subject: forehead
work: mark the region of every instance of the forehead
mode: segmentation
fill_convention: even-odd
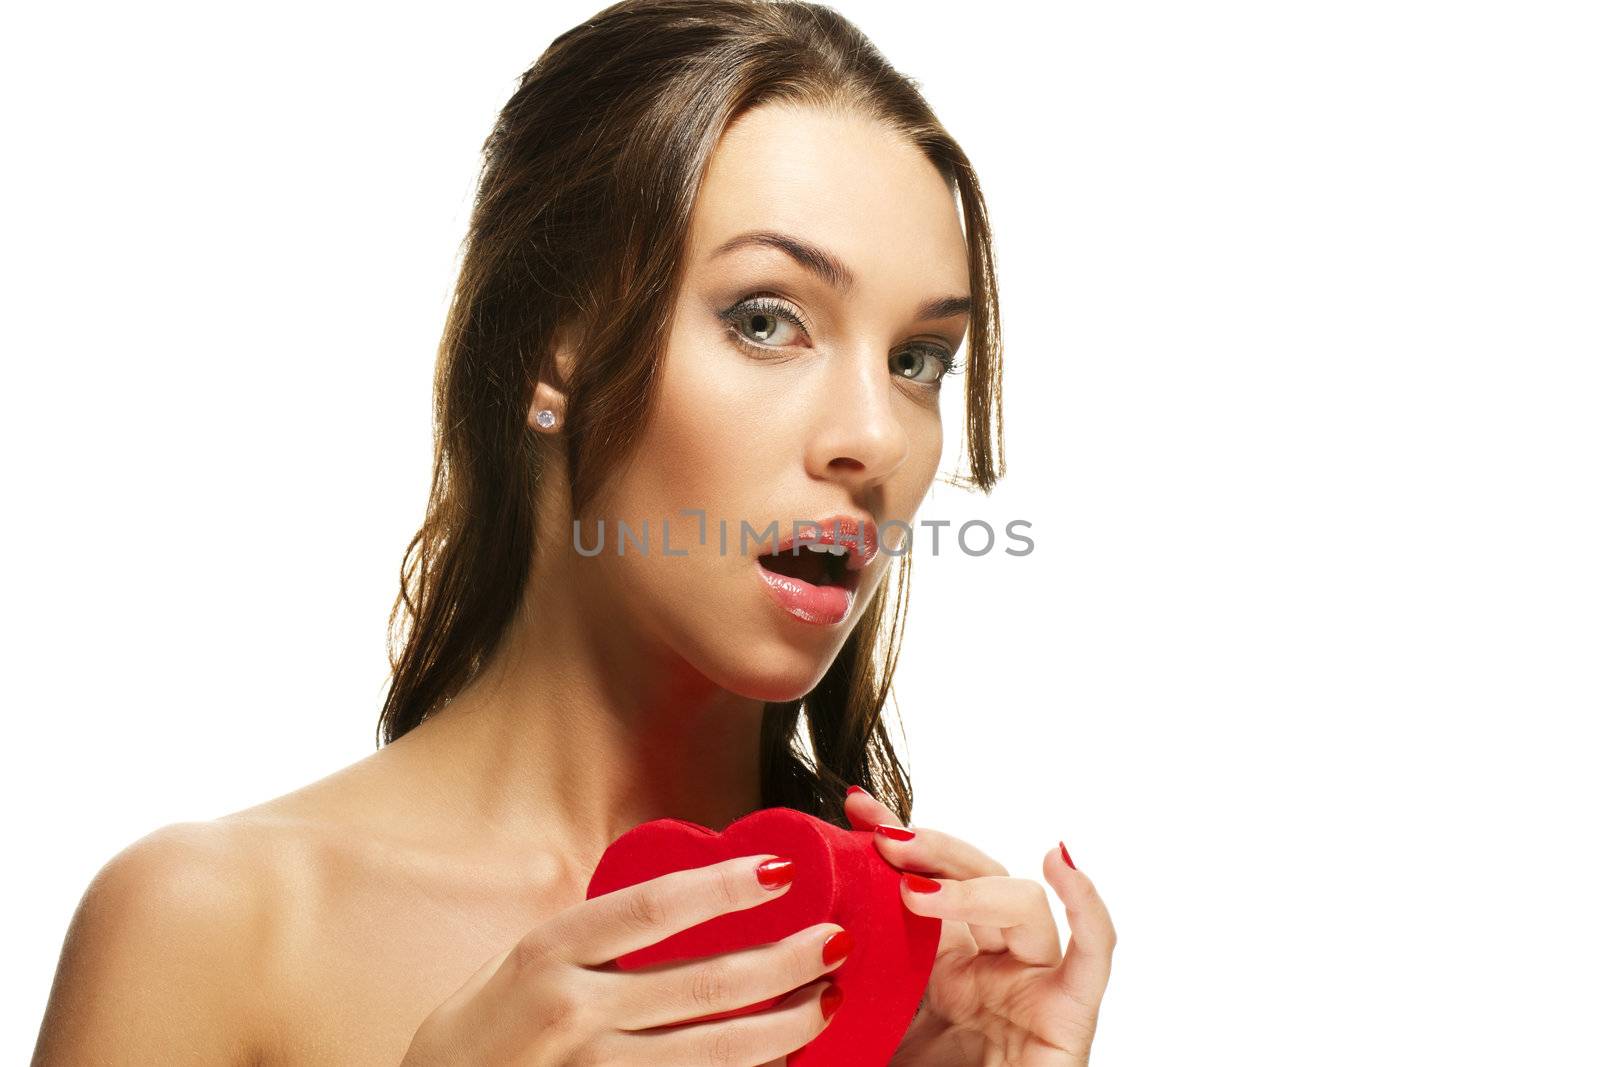
[[[968,253],[955,197],[929,159],[882,123],[853,112],[840,113],[802,105],[770,104],[748,111],[726,130],[710,161],[691,220],[690,263],[700,264],[728,239],[756,229],[790,234],[835,253],[859,279],[864,289],[907,288],[917,291],[966,292]],[[782,256],[775,251],[755,249],[730,256]]]

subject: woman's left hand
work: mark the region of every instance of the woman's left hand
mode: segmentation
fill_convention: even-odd
[[[909,911],[943,919],[942,934],[923,1005],[891,1061],[891,1067],[967,1067],[971,1065],[1015,1065],[1019,1067],[1082,1067],[1087,1064],[1116,938],[1111,918],[1090,880],[1070,864],[1064,846],[1052,847],[1043,862],[1043,876],[1064,903],[1070,931],[1064,957],[1047,895],[1038,881],[1010,877],[1003,866],[963,840],[923,827],[910,832],[886,806],[854,787],[844,801],[846,813],[855,829],[893,828],[874,833],[881,855],[902,873],[901,895]],[[914,835],[908,840],[897,840],[892,830]]]

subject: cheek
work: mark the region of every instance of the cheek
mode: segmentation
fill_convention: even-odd
[[[631,545],[618,557],[609,545],[604,565],[607,595],[621,599],[613,607],[640,629],[670,647],[719,685],[742,693],[789,700],[815,667],[814,660],[781,643],[766,649],[752,642],[770,608],[755,576],[754,563],[739,551],[739,521],[768,511],[776,491],[778,447],[773,443],[770,422],[762,419],[759,386],[725,351],[726,340],[702,333],[674,338],[661,368],[651,412],[632,460],[619,469],[604,505],[606,514],[650,521],[650,551],[642,555]],[[670,526],[671,557],[664,554],[661,536],[663,518]],[[700,543],[701,518],[681,511],[703,510],[707,541]],[[718,520],[727,522],[727,552],[720,543]]]
[[[703,508],[712,516],[720,511],[737,521],[729,510],[758,500],[763,477],[762,458],[773,454],[770,422],[761,418],[767,400],[728,349],[731,343],[714,328],[679,327],[673,334],[660,370],[657,394],[635,466],[657,505],[670,508]]]
[[[943,445],[943,432],[939,408],[915,412],[904,423],[909,437],[907,459],[895,472],[885,487],[884,518],[895,518],[910,524],[932,485],[939,468]]]
[[[651,411],[632,458],[618,469],[596,512],[607,516],[608,534],[615,534],[615,520],[624,519],[634,530],[649,522],[649,551],[642,556],[633,544],[605,563],[614,583],[636,595],[675,604],[674,612],[713,602],[707,597],[730,572],[719,545],[717,520],[726,519],[732,531],[727,556],[737,555],[738,519],[763,511],[775,478],[773,459],[777,454],[746,375],[725,350],[728,342],[713,331],[676,329],[661,366]],[[665,555],[662,522],[669,524],[671,556]],[[707,542],[699,541],[704,522]]]
[[[943,449],[944,439],[941,407],[934,407],[927,419],[921,421],[917,432],[913,438],[913,454],[924,493],[930,485],[937,471]]]

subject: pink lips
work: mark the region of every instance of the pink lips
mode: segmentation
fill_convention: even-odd
[[[849,550],[850,556],[848,568],[851,572],[861,570],[871,562],[878,550],[877,527],[871,519],[859,519],[846,515],[834,515],[815,521],[821,529],[807,525],[807,520],[802,520],[798,532],[791,527],[787,532],[782,533],[775,552],[790,550],[798,539],[812,544],[845,545]]]
[[[858,519],[842,514],[817,520],[820,530],[802,522],[798,531],[792,528],[781,534],[776,552],[792,550],[797,541],[815,544],[845,545],[849,552],[844,581],[841,585],[820,586],[768,570],[757,561],[757,572],[774,601],[794,618],[817,625],[835,625],[850,615],[861,571],[876,557],[878,547],[876,526],[871,519]]]

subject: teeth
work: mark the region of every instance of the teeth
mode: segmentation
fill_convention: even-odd
[[[825,553],[837,556],[843,556],[849,554],[849,547],[843,545],[809,544],[809,543],[804,546],[814,552]]]

